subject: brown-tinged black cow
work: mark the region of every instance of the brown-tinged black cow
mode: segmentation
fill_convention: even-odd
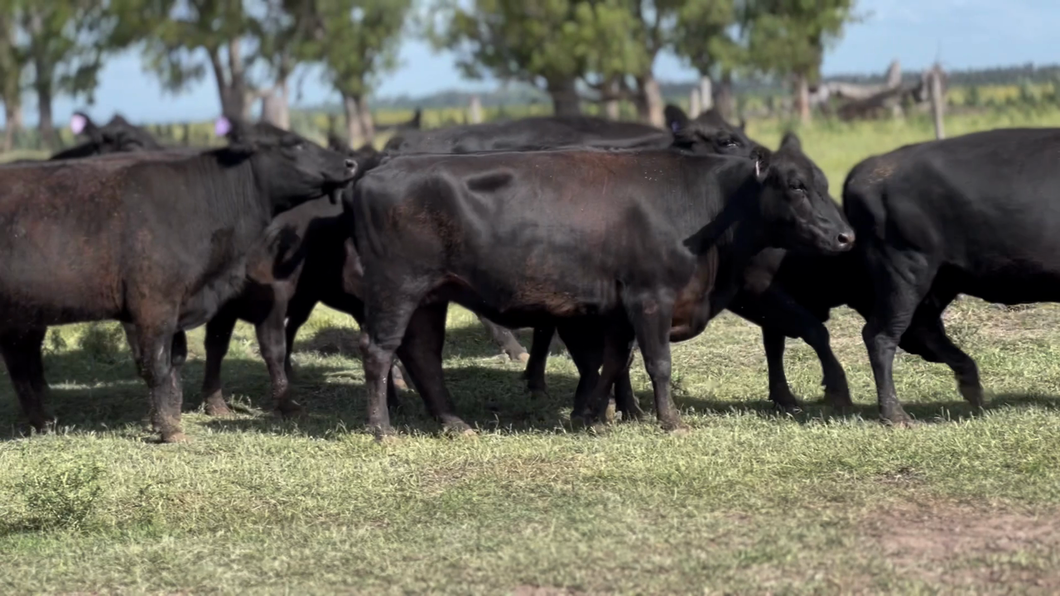
[[[206,370],[203,383],[203,397],[207,414],[225,415],[231,412],[224,402],[221,369],[236,320],[245,320],[255,325],[261,351],[270,372],[274,408],[282,414],[294,414],[300,407],[289,397],[290,356],[295,335],[318,301],[352,315],[360,322],[363,310],[359,296],[343,290],[360,285],[358,268],[349,266],[357,257],[349,238],[349,229],[334,225],[339,211],[324,202],[304,205],[278,217],[274,223],[276,233],[254,253],[261,264],[261,275],[249,278],[245,292],[220,311],[206,326]],[[679,108],[667,106],[667,115],[674,132],[666,134],[667,144],[698,153],[725,153],[750,155],[756,147],[737,129],[728,125],[712,111],[690,121]],[[357,150],[349,150],[347,141],[330,133],[327,141],[332,150],[344,152],[357,161],[359,177],[388,157],[368,144]],[[554,329],[550,327],[535,331],[534,349],[546,353],[528,365],[530,390],[543,392],[545,360]],[[513,360],[526,360],[527,353],[509,330],[480,317],[491,337]],[[661,131],[640,125],[599,121],[586,128],[597,132],[613,124],[618,131]],[[558,141],[545,127],[534,135],[524,134],[524,142],[531,146],[548,146]],[[480,136],[478,143],[485,143],[478,126],[460,127],[463,133]],[[396,365],[392,370],[394,382],[404,385],[400,369]],[[501,137],[498,142],[510,144],[512,140]],[[406,150],[415,153],[420,149],[409,146]],[[394,400],[392,382],[387,388]],[[626,379],[619,391],[629,388]],[[578,119],[582,122],[599,119]]]
[[[192,156],[119,156],[0,168],[0,347],[25,415],[40,430],[52,419],[45,406],[41,353],[46,326],[85,321],[114,319],[134,325],[139,368],[151,392],[151,420],[165,443],[184,440],[180,419],[182,395],[178,371],[187,353],[182,331],[207,322],[222,304],[241,290],[246,274],[246,255],[276,214],[323,195],[337,196],[353,176],[356,164],[345,156],[320,148],[293,134],[262,124],[252,127],[236,123],[229,133],[230,146]]]
[[[758,160],[724,156],[698,156],[675,150],[618,152],[579,150],[439,156],[397,156],[367,174],[356,186],[348,207],[364,272],[365,323],[362,348],[369,399],[368,425],[378,434],[390,433],[385,384],[395,353],[399,354],[430,412],[450,431],[468,431],[468,426],[454,413],[442,377],[441,360],[447,305],[452,301],[507,327],[556,326],[584,376],[596,373],[580,356],[599,354],[603,369],[591,393],[576,396],[574,416],[587,419],[599,414],[618,375],[627,369],[634,338],[639,346],[654,386],[657,417],[666,429],[683,426],[670,400],[670,342],[695,337],[738,288],[744,263],[767,246],[838,252],[849,249],[854,238],[833,200],[816,188],[808,164],[782,150]]]
[[[859,235],[874,290],[872,307],[863,334],[876,382],[881,418],[897,425],[911,421],[896,397],[892,369],[896,347],[912,338],[954,370],[960,392],[973,407],[982,406],[983,394],[976,363],[947,338],[940,316],[945,308],[960,292],[995,303],[1016,304],[1060,300],[1060,190],[1060,170],[1056,167],[1060,148],[1060,129],[1047,129],[1001,129],[908,146],[863,161],[850,172],[844,186],[844,211]]]
[[[666,118],[672,134],[668,147],[699,155],[726,155],[743,157],[754,160],[768,154],[768,150],[746,136],[742,122],[738,127],[726,121],[717,110],[709,110],[691,119],[677,106],[667,105],[665,111]],[[551,327],[535,327],[532,346],[524,375],[527,381],[527,387],[532,396],[543,396],[548,393],[545,373],[550,344],[555,330]],[[615,386],[616,401],[626,417],[640,417],[640,407],[632,408],[635,403],[630,382],[627,374],[622,374]]]

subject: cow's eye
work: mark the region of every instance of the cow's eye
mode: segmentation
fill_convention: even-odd
[[[804,185],[800,182],[796,182],[789,183],[789,189],[795,192],[805,193],[806,189]]]
[[[293,147],[296,151],[303,151],[306,147],[306,146],[305,142],[303,142],[299,141],[294,144]]]

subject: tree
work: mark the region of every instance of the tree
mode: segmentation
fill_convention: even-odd
[[[820,79],[820,68],[825,49],[838,40],[845,25],[855,19],[852,9],[854,0],[747,0],[746,24],[748,28],[749,56],[754,65],[762,71],[791,78],[795,94],[795,104],[802,120],[806,122],[810,120],[809,86]]]
[[[377,76],[396,67],[398,43],[413,0],[317,0],[316,12],[320,28],[316,36],[316,48],[307,48],[308,53],[321,56],[326,78],[342,97],[350,143],[358,147],[374,138],[374,128],[367,100]]]
[[[22,35],[16,35],[19,56],[11,66],[27,67],[32,76],[32,87],[37,96],[40,134],[47,146],[54,148],[58,146],[59,139],[55,132],[52,113],[52,101],[57,94],[86,95],[90,100],[98,82],[104,48],[99,40],[106,37],[113,22],[101,3],[93,0],[51,0],[44,2],[26,0],[9,2],[9,17]]]
[[[257,45],[256,58],[264,64],[273,84],[271,88],[259,91],[258,95],[262,98],[262,119],[285,129],[290,129],[289,100],[289,78],[300,64],[314,57],[314,53],[319,53],[318,46],[313,44],[313,32],[320,30],[319,16],[312,1],[302,0],[263,0],[262,14],[251,20],[251,34]]]
[[[672,44],[674,27],[678,13],[688,2],[684,0],[627,0],[626,7],[632,17],[632,26],[629,30],[635,42],[639,54],[633,62],[629,71],[633,76],[636,83],[637,91],[634,100],[640,119],[659,127],[665,127],[663,99],[659,85],[653,74],[653,64],[659,52]]]
[[[15,136],[22,128],[22,79],[24,63],[24,54],[17,45],[17,30],[12,11],[3,2],[0,6],[0,101],[4,102],[5,116],[5,132],[2,151],[9,151],[13,148]]]
[[[747,64],[747,51],[742,39],[741,15],[737,0],[688,0],[679,9],[673,34],[675,52],[689,61],[705,79],[718,81],[718,85],[702,85],[707,89],[714,87],[717,106],[723,117],[731,120],[735,115],[734,96],[732,92],[732,75]],[[709,98],[703,98],[706,106]]]
[[[632,30],[635,24],[626,0],[473,0],[470,6],[458,0],[443,0],[430,33],[436,45],[456,51],[459,66],[467,77],[482,78],[488,75],[504,81],[520,81],[534,85],[549,92],[556,115],[580,114],[580,100],[576,86],[579,80],[593,80],[598,91],[608,90],[623,75],[641,66],[643,55],[629,36],[615,33]]]
[[[209,68],[218,86],[222,113],[246,118],[255,93],[248,79],[248,65],[245,56],[246,33],[256,29],[252,18],[244,9],[242,0],[116,0],[111,11],[121,23],[113,40],[113,45],[125,45],[141,41],[145,43],[146,61],[159,77],[165,90],[179,92],[205,77]]]

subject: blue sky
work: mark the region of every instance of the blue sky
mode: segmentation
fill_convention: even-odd
[[[940,57],[944,66],[951,69],[1008,65],[1030,62],[1045,64],[1060,62],[1060,0],[858,0],[857,11],[866,17],[864,22],[849,27],[840,43],[825,56],[824,73],[882,72],[893,58],[900,59],[904,69],[920,69]],[[181,95],[165,94],[151,75],[143,72],[139,55],[131,52],[111,58],[102,74],[95,105],[87,109],[94,118],[107,119],[117,110],[135,121],[177,121],[214,118],[218,110],[216,87],[211,77]],[[381,81],[377,95],[386,96],[405,94],[416,96],[446,89],[484,88],[484,83],[460,79],[450,54],[436,52],[419,40],[407,39],[400,50],[401,67]],[[690,80],[697,74],[673,55],[662,55],[655,64],[656,76],[663,80]],[[328,89],[313,75],[306,77],[301,104],[317,104],[334,98]],[[65,122],[72,111],[85,103],[60,97],[55,104],[56,121]],[[27,120],[35,120],[33,105],[26,104]]]

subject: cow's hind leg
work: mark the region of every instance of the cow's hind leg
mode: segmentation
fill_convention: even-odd
[[[904,333],[909,327],[919,305],[930,289],[937,267],[931,265],[925,255],[912,251],[904,252],[884,247],[879,255],[870,251],[870,263],[877,296],[872,314],[863,329],[863,336],[868,352],[876,384],[881,418],[885,422],[896,425],[908,425],[913,421],[904,410],[898,400],[893,380],[893,366],[896,349]]]
[[[628,317],[632,323],[645,365],[646,370],[652,382],[655,400],[656,416],[664,430],[682,430],[686,428],[673,404],[670,391],[671,369],[670,334],[673,311],[673,303],[660,296],[646,295],[644,296],[631,296],[626,300]],[[624,363],[629,361],[627,353]]]
[[[579,373],[579,381],[575,391],[571,419],[591,419],[592,394],[600,380],[600,370],[604,356],[603,328],[592,322],[575,320],[565,322],[557,328]]]
[[[582,413],[580,417],[589,422],[606,420],[606,413],[610,404],[611,390],[622,375],[627,372],[632,353],[634,334],[628,323],[623,321],[617,321],[607,327],[603,337],[602,364],[597,382],[593,388],[588,402],[587,411]]]
[[[0,336],[0,348],[23,413],[31,425],[39,432],[46,432],[54,423],[54,418],[48,411],[46,402],[48,388],[44,378],[42,352],[46,328],[40,328],[27,331],[12,331]]]
[[[186,438],[181,427],[181,417],[182,395],[178,367],[173,363],[174,332],[172,327],[166,328],[137,326],[137,334],[141,357],[141,371],[150,391],[151,413],[151,421],[155,430],[160,433],[161,441],[165,443],[184,442]]]
[[[934,292],[920,304],[910,328],[903,335],[900,346],[910,352],[918,355],[930,362],[943,363],[949,366],[953,372],[957,381],[959,391],[971,407],[978,409],[984,406],[983,390],[980,380],[979,371],[974,359],[957,347],[947,335],[941,315],[954,296],[937,296]]]
[[[769,394],[769,398],[777,408],[789,413],[795,413],[800,410],[801,405],[790,389],[784,369],[784,356],[786,337],[783,333],[771,327],[762,327],[762,334],[767,363]]]
[[[625,369],[620,373],[615,382],[614,389],[616,408],[621,414],[624,421],[640,421],[645,417],[645,413],[640,406],[639,402],[632,388],[630,377],[630,369],[633,358],[633,354],[631,349]]]
[[[365,319],[360,340],[368,404],[368,428],[379,439],[393,433],[389,417],[387,384],[390,379],[396,351],[401,347],[410,321],[416,312],[420,296],[407,296],[408,300],[381,302],[378,306],[365,304]],[[423,386],[418,385],[417,389],[425,399]],[[444,318],[442,324],[444,330]],[[441,367],[440,361],[437,366]]]
[[[444,346],[446,317],[449,303],[439,303],[418,308],[411,318],[403,341],[397,351],[409,374],[410,378],[421,396],[430,414],[440,422],[446,432],[458,434],[475,434],[470,426],[457,415],[450,395],[445,384],[442,366],[442,353]]]
[[[287,309],[285,303],[279,300],[275,300],[270,311],[265,319],[256,326],[256,334],[262,356],[266,364],[270,376],[271,388],[271,400],[272,406],[276,412],[285,417],[294,416],[301,412],[301,406],[290,397],[290,389],[285,364],[287,352],[286,335],[284,321]]]
[[[202,397],[205,407],[206,414],[212,416],[231,416],[233,413],[226,403],[223,396],[223,386],[221,374],[223,360],[228,352],[232,336],[237,320],[235,309],[230,307],[221,309],[206,325],[205,340],[206,361],[202,389]]]
[[[515,337],[512,331],[488,320],[481,316],[478,316],[479,320],[487,330],[490,335],[492,341],[513,361],[520,361],[525,362],[529,360],[529,356],[524,348]]]
[[[552,340],[557,331],[554,326],[534,327],[530,355],[523,376],[527,383],[527,388],[531,394],[531,398],[538,399],[547,399],[547,385],[545,377],[547,361]]]

